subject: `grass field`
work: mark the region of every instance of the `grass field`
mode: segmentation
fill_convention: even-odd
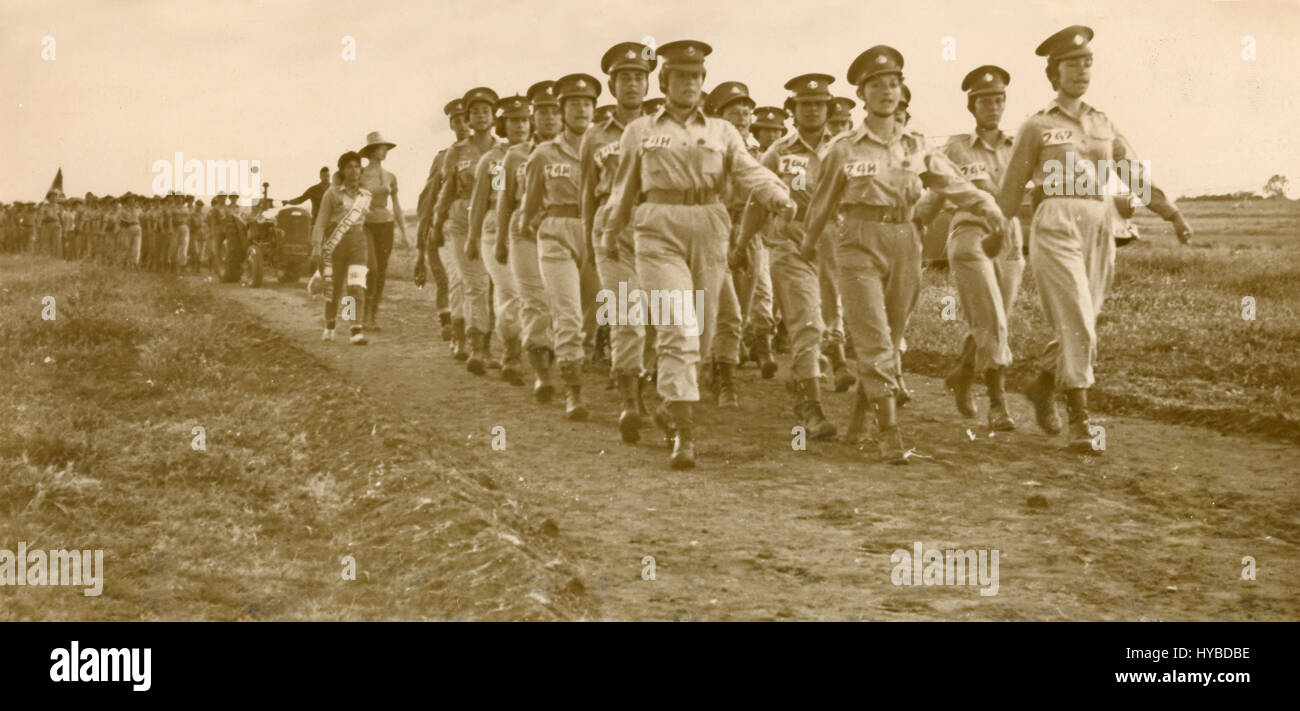
[[[21,540],[31,549],[105,549],[103,595],[87,598],[80,587],[20,587],[4,589],[0,620],[126,619],[546,619],[574,614],[565,601],[563,559],[486,476],[440,454],[435,465],[419,423],[398,421],[288,341],[254,322],[203,282],[145,276],[137,280],[104,268],[8,256],[0,257],[0,357],[7,374],[0,388],[0,548],[14,551]],[[343,557],[360,550],[355,581],[343,581]],[[55,296],[55,319],[40,318],[44,295]],[[205,428],[205,451],[194,450],[195,426]],[[401,569],[401,576],[370,574]],[[395,539],[396,526],[411,533]]]
[[[1142,415],[1167,421],[1208,426],[1224,432],[1253,433],[1300,440],[1300,201],[1258,200],[1236,208],[1232,202],[1185,202],[1180,206],[1197,233],[1192,246],[1184,247],[1177,242],[1170,227],[1151,212],[1139,211],[1138,222],[1143,239],[1118,250],[1115,283],[1101,316],[1096,386],[1090,396],[1094,407],[1111,413]],[[909,326],[905,370],[941,377],[960,346],[964,325],[940,318],[945,296],[957,296],[945,268],[926,268],[922,296]],[[1031,360],[1049,340],[1032,274],[1027,270],[1011,324],[1013,354],[1018,358],[1009,383],[1012,388],[1031,375]],[[395,250],[390,265],[390,279],[410,280],[416,250]],[[1243,320],[1243,298],[1254,299],[1255,321]]]

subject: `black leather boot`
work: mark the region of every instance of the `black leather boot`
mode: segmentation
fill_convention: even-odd
[[[1050,371],[1042,371],[1023,392],[1034,408],[1036,422],[1042,431],[1050,435],[1058,435],[1061,431],[1061,421],[1055,405],[1055,374]]]
[[[620,373],[617,379],[618,387],[622,402],[622,410],[619,416],[618,424],[622,440],[626,443],[633,444],[639,441],[639,431],[641,423],[641,417],[638,406],[640,378],[636,374]]]
[[[908,463],[900,432],[897,424],[895,399],[891,394],[874,400],[874,404],[880,436],[880,451],[883,459],[890,464],[903,465]]]
[[[1014,421],[1010,416],[1005,403],[1005,371],[1001,368],[991,368],[985,372],[984,376],[989,400],[989,409],[988,418],[989,428],[994,431],[1005,432],[1013,431],[1017,428]]]
[[[801,387],[803,414],[802,422],[809,439],[818,440],[828,440],[834,438],[837,433],[837,429],[835,425],[826,419],[820,398],[818,378],[809,378],[800,382]]]

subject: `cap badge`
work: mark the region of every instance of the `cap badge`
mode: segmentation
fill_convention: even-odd
[[[636,56],[636,52],[630,49],[629,49],[626,54],[626,58],[631,59],[635,58]]]
[[[585,88],[585,81],[580,79],[576,82],[576,87],[580,89]]]
[[[1082,35],[1076,34],[1073,38],[1073,43],[1076,45],[1082,45],[1084,40]]]
[[[878,64],[883,64],[887,62],[887,58],[883,55],[877,55],[875,62]]]
[[[690,46],[689,46],[685,49],[685,53],[688,55],[693,55],[695,51],[694,47]]]
[[[809,89],[813,89],[817,88],[817,82],[814,80],[810,81],[809,80],[808,87]]]
[[[991,73],[985,73],[983,76],[983,80],[986,82],[990,82],[994,79]]]

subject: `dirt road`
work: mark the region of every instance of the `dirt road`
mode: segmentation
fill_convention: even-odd
[[[319,341],[319,302],[309,302],[301,288],[249,289],[213,285],[404,417],[422,423],[432,456],[484,466],[511,498],[557,527],[557,539],[575,562],[597,618],[624,620],[1140,620],[1300,619],[1300,500],[1296,479],[1300,449],[1285,442],[1219,435],[1206,430],[1102,415],[1108,450],[1101,456],[1070,455],[1036,430],[1024,400],[1011,398],[1019,432],[991,437],[981,421],[961,422],[937,379],[909,376],[916,398],[901,412],[907,444],[923,455],[907,467],[890,467],[843,443],[810,443],[805,452],[791,448],[793,418],[781,380],[762,381],[752,368],[741,371],[742,410],[699,409],[699,467],[686,473],[668,470],[662,438],[650,427],[637,447],[617,440],[617,398],[593,372],[586,377],[591,421],[568,423],[559,404],[537,406],[522,388],[467,373],[435,335],[430,293],[396,281],[383,309],[383,328],[366,348]],[[988,585],[894,585],[891,553],[920,541],[925,549],[997,550],[1000,556],[996,595]],[[842,426],[850,406],[849,394],[826,395],[830,415]],[[492,449],[493,427],[505,427],[505,450]],[[1242,579],[1247,555],[1255,560],[1254,580]],[[654,580],[642,577],[653,557]]]

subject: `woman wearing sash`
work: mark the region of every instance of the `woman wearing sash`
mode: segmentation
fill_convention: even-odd
[[[351,309],[345,308],[343,318],[350,321],[351,344],[362,345],[367,343],[360,317],[364,316],[368,254],[367,240],[363,225],[371,200],[371,193],[360,186],[361,158],[356,152],[350,151],[339,157],[338,166],[341,181],[335,183],[323,194],[320,212],[313,226],[312,243],[312,261],[320,265],[327,282],[332,282],[332,291],[326,300],[323,340],[333,340],[337,312],[344,290],[354,301]]]

